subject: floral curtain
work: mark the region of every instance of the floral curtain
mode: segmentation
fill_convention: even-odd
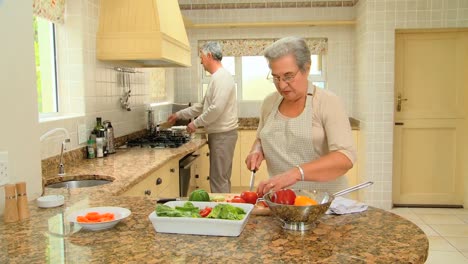
[[[33,0],[33,15],[41,17],[55,23],[64,23],[65,0]]]
[[[278,39],[229,39],[227,40],[216,40],[221,44],[224,56],[258,56],[263,54],[263,50],[268,46]],[[328,46],[328,40],[325,38],[305,38],[306,41],[312,54],[326,54]],[[211,40],[201,40],[197,43],[200,48],[203,44]]]

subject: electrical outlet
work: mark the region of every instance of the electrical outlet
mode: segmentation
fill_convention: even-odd
[[[8,170],[8,152],[4,151],[0,151],[0,186],[7,184],[10,182]]]
[[[78,144],[86,143],[87,141],[86,125],[84,124],[79,124],[78,127]]]

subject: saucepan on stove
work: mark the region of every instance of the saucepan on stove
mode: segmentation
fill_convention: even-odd
[[[304,231],[314,227],[315,225],[315,221],[323,215],[329,208],[335,197],[347,194],[354,191],[367,187],[373,184],[373,182],[369,181],[364,183],[348,188],[333,194],[327,192],[315,190],[308,190],[290,189],[298,196],[305,196],[314,200],[318,203],[314,205],[299,206],[295,205],[289,205],[272,202],[272,197],[275,192],[271,191],[266,194],[261,198],[259,200],[267,203],[273,215],[281,221],[284,229]]]

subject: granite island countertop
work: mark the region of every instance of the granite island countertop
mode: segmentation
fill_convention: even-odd
[[[422,230],[404,218],[386,211],[371,207],[366,212],[344,215],[327,215],[322,217],[315,228],[304,232],[283,230],[279,222],[272,216],[251,215],[239,237],[221,237],[156,233],[148,217],[153,211],[156,205],[154,198],[121,196],[122,193],[173,158],[179,158],[196,150],[207,143],[205,139],[196,139],[176,149],[161,149],[137,148],[119,149],[117,153],[103,159],[84,160],[67,168],[68,175],[81,175],[88,174],[114,178],[112,183],[95,187],[65,190],[46,188],[46,194],[61,194],[65,196],[65,205],[54,208],[43,209],[37,207],[35,201],[30,201],[28,205],[31,213],[30,218],[16,223],[0,223],[0,263],[197,263],[389,263],[424,263],[428,255],[428,239]],[[80,229],[77,225],[71,228],[72,232],[64,235],[63,230],[71,229],[69,225],[63,224],[67,214],[75,210],[99,206],[115,206],[127,208],[133,213],[111,229],[94,232]]]
[[[37,208],[34,202],[29,203],[31,215],[29,219],[14,223],[0,223],[0,263],[155,263],[387,263],[424,263],[428,255],[428,239],[422,230],[408,220],[387,211],[370,207],[366,212],[344,215],[327,215],[322,217],[315,228],[304,232],[284,230],[274,217],[251,215],[239,237],[223,237],[156,233],[147,216],[155,209],[155,201],[145,197],[128,197],[107,195],[101,192],[89,193],[72,193],[65,194],[66,202],[64,206],[46,209]],[[89,231],[74,229],[74,233],[64,236],[56,233],[61,230],[62,213],[78,209],[96,206],[118,206],[130,209],[132,214],[111,229],[99,231]]]

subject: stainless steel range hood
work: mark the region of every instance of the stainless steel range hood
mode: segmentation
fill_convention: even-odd
[[[190,48],[184,24],[177,0],[101,0],[96,50],[97,58],[104,61],[109,61],[126,66],[135,67],[186,67],[191,66],[190,57]]]

